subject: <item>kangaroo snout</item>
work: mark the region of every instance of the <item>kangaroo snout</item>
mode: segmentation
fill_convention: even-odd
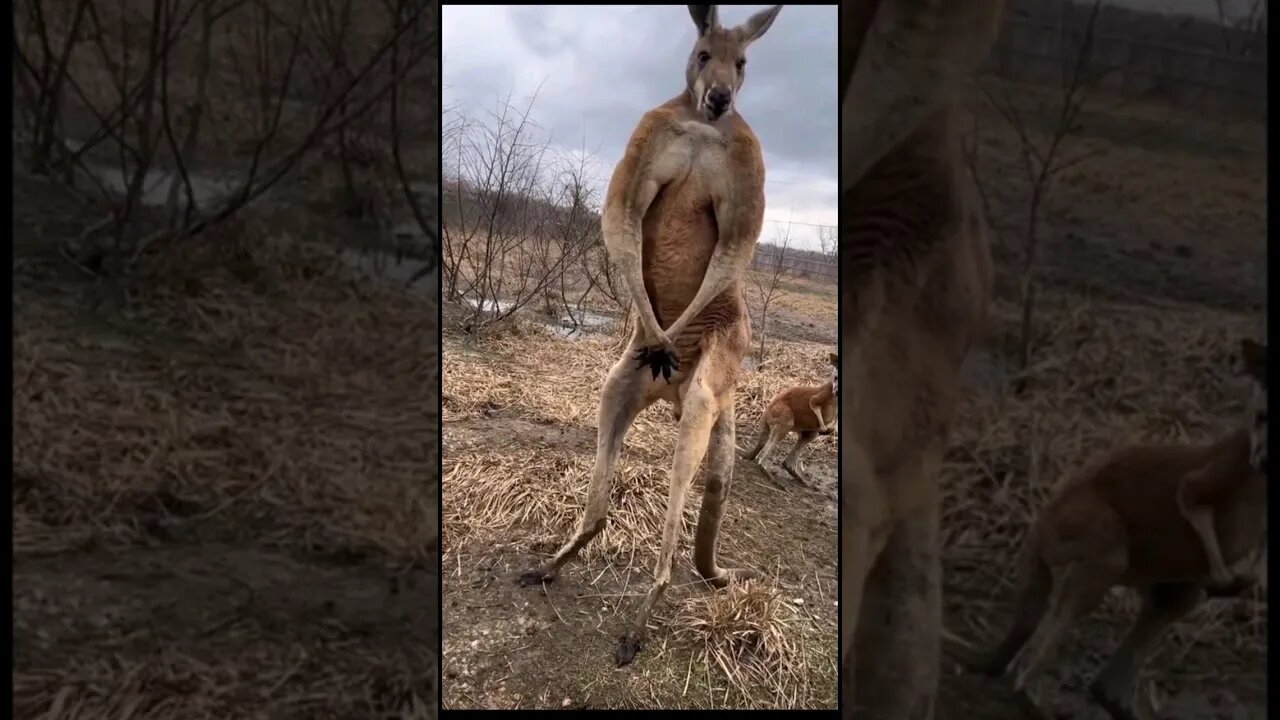
[[[712,88],[708,93],[706,101],[708,108],[714,116],[718,118],[728,110],[732,101],[732,93],[726,88],[718,86]]]

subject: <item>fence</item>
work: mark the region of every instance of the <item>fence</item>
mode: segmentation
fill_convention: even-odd
[[[817,279],[836,282],[838,277],[838,267],[834,260],[800,257],[794,257],[789,254],[784,258],[784,270],[790,274]],[[778,254],[764,251],[757,251],[753,263],[753,269],[760,272],[770,272],[777,266]]]
[[[1114,17],[1099,17],[1087,66],[1094,72],[1106,72],[1098,85],[1126,97],[1145,97],[1164,100],[1198,112],[1237,112],[1265,119],[1267,90],[1265,48],[1266,40],[1219,27],[1197,20],[1177,20],[1149,14],[1125,13],[1123,22]],[[1005,79],[1034,83],[1058,83],[1078,59],[1088,15],[1087,7],[1045,3],[1032,13],[1011,13],[992,55],[991,70]],[[1257,49],[1252,57],[1206,49],[1211,39],[1229,39],[1238,35],[1237,47],[1249,39]]]

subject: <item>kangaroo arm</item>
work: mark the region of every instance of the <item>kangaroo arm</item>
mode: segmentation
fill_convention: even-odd
[[[815,395],[809,399],[808,404],[809,408],[813,411],[818,421],[819,427],[821,429],[826,429],[826,420],[823,411],[823,407],[824,403],[816,402],[818,396]]]
[[[872,165],[916,130],[927,117],[946,106],[986,57],[995,40],[1003,12],[1004,0],[881,0],[870,19],[861,16],[855,26],[866,27],[865,36],[854,41],[857,55],[845,86],[841,88],[841,194],[849,191]]]
[[[763,186],[763,162],[757,145],[754,149],[755,172],[746,171],[733,181],[730,191],[714,198],[714,212],[719,230],[717,242],[698,290],[693,299],[681,314],[667,329],[668,337],[675,337],[715,298],[727,289],[735,279],[744,276],[753,258],[756,243],[763,224],[764,203]]]
[[[657,319],[645,287],[641,260],[642,238],[642,219],[662,186],[653,173],[654,147],[659,144],[655,135],[661,132],[650,115],[646,115],[633,133],[622,158],[614,169],[606,194],[606,200],[602,215],[602,233],[608,256],[618,267],[635,308],[640,326],[648,338],[661,339],[665,337]]]
[[[1186,509],[1215,506],[1224,501],[1238,485],[1240,480],[1240,472],[1233,472],[1232,462],[1224,458],[1215,460],[1204,466],[1184,474],[1179,481],[1177,491],[1179,505]]]

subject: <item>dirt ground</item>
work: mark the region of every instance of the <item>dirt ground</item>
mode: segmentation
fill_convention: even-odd
[[[970,389],[944,473],[945,607],[948,630],[967,643],[992,643],[1009,620],[1013,556],[1022,533],[1052,484],[1102,450],[1129,439],[1199,442],[1218,436],[1238,423],[1244,397],[1229,363],[1241,337],[1265,338],[1266,246],[1265,128],[1262,124],[1195,117],[1160,107],[1098,99],[1082,114],[1079,133],[1068,139],[1067,156],[1089,153],[1090,157],[1062,173],[1050,190],[1044,214],[1040,295],[1028,390],[1019,396],[1008,391],[1020,310],[1016,301],[1028,189],[1015,135],[994,111],[978,114],[979,172],[996,230],[997,300],[989,339],[971,357],[966,373]],[[1170,633],[1146,669],[1141,691],[1159,702],[1159,716],[1191,720],[1262,718],[1266,713],[1266,591],[1260,588],[1242,599],[1209,602]],[[1085,687],[1115,647],[1139,607],[1133,594],[1114,589],[1103,608],[1073,633],[1058,663],[1062,688],[1052,704],[1056,717],[1101,720],[1107,716],[1086,699]],[[950,657],[944,663],[939,719],[1021,717],[1007,681],[974,677]],[[1024,90],[1030,104],[1044,98]]]
[[[331,247],[304,244],[272,229],[269,216],[233,222],[174,255],[168,268],[145,259],[129,279],[95,277],[58,255],[58,246],[102,215],[48,183],[15,177],[13,461],[14,714],[18,718],[133,720],[144,718],[435,718],[437,711],[438,585],[437,304],[360,282],[337,261]]]
[[[836,443],[832,436],[813,442],[803,456],[809,483],[796,484],[778,467],[791,439],[768,462],[774,481],[739,455],[720,541],[721,564],[759,569],[761,577],[742,591],[712,592],[697,580],[689,549],[702,486],[701,472],[691,491],[672,586],[656,610],[647,644],[631,666],[615,668],[613,649],[650,584],[667,492],[666,480],[675,435],[669,409],[662,402],[643,412],[628,436],[613,491],[610,526],[546,589],[517,587],[515,577],[553,553],[577,523],[594,457],[596,404],[605,374],[622,347],[616,324],[571,341],[533,323],[479,341],[451,332],[446,308],[444,351],[444,604],[443,705],[447,708],[605,708],[834,707],[836,695]],[[775,300],[764,368],[746,370],[738,390],[738,448],[749,448],[765,401],[788,383],[823,381],[826,353],[835,349],[835,287],[792,278]]]

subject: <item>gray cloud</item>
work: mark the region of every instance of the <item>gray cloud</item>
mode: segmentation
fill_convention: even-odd
[[[569,149],[585,148],[598,159],[602,187],[641,114],[683,91],[685,62],[694,39],[694,26],[685,6],[445,6],[443,10],[445,106],[475,117],[493,109],[510,93],[514,104],[523,105],[537,92],[531,117],[550,133],[553,144]],[[746,78],[738,106],[762,142],[767,171],[767,219],[763,239],[770,240],[785,221],[833,225],[837,218],[837,8],[833,6],[785,6],[768,33],[751,47]],[[722,6],[719,18],[725,26],[739,23],[764,6]],[[792,227],[793,242],[816,249],[816,229],[803,225]]]

